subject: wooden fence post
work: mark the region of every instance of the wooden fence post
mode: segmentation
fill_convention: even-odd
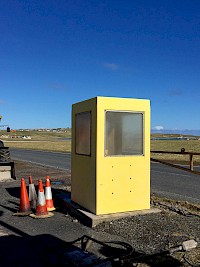
[[[190,170],[194,171],[193,170],[193,154],[190,154]]]

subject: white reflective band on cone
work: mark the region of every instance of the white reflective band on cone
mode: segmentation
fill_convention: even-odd
[[[36,193],[34,184],[29,184],[29,201],[36,200],[37,198],[37,194]]]
[[[38,206],[42,206],[46,205],[46,201],[44,195],[44,191],[42,192],[39,191],[38,193],[37,206],[40,205]]]
[[[51,187],[45,187],[45,195],[46,199],[52,199],[52,196]]]

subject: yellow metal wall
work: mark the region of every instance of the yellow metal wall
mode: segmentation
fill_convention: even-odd
[[[96,213],[96,136],[96,97],[73,105],[72,108],[72,139],[71,172],[72,172],[71,177],[71,187],[72,185],[71,194],[71,199],[82,206],[94,213]],[[92,120],[91,129],[91,156],[79,155],[75,153],[75,115],[82,112],[86,112],[91,111]]]
[[[150,100],[144,100],[121,98],[117,98],[97,97],[97,103],[97,149],[96,183],[97,191],[96,201],[97,205],[96,214],[103,214],[129,211],[145,209],[150,209]],[[105,114],[105,110],[139,112],[143,112],[144,116],[144,156],[140,155],[128,156],[116,156],[106,157],[104,156]]]
[[[75,154],[74,140],[72,142],[72,200],[94,213],[98,215],[112,213],[129,211],[146,209],[150,208],[150,100],[143,100],[123,98],[98,97],[73,105],[72,120],[72,140],[74,136],[75,114],[81,112],[92,110],[92,152],[91,157],[79,155]],[[105,134],[105,110],[138,112],[142,112],[144,115],[144,155],[122,156],[104,156]]]

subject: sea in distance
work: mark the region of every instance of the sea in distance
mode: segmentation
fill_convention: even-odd
[[[186,137],[165,137],[167,138],[163,137],[152,137],[151,140],[187,140],[190,138]]]

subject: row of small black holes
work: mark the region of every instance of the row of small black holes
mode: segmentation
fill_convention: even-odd
[[[114,166],[111,167],[114,168]],[[131,164],[130,167],[132,166]]]
[[[114,181],[113,178],[112,181]],[[132,179],[131,177],[130,179]]]
[[[132,192],[131,190],[130,193]],[[114,194],[113,192],[112,195]]]

